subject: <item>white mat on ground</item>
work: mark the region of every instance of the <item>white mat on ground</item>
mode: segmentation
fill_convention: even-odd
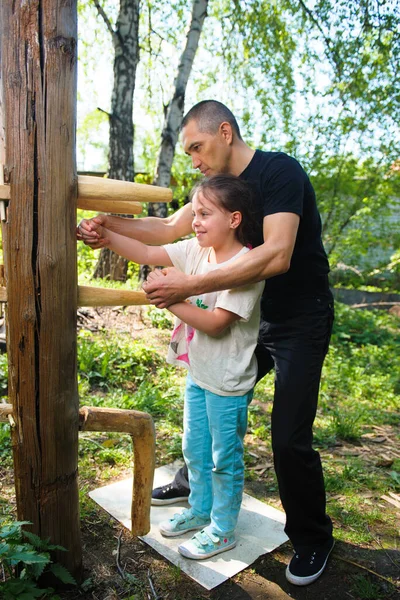
[[[284,513],[244,493],[243,501],[236,532],[237,547],[207,560],[197,561],[183,558],[176,549],[183,539],[191,537],[190,533],[178,538],[164,538],[158,531],[158,523],[170,517],[189,505],[183,503],[160,507],[151,507],[151,531],[145,536],[141,538],[149,545],[205,588],[211,590],[250,565],[261,555],[270,552],[288,539],[283,530],[285,518]],[[131,507],[132,479],[130,478],[89,492],[90,497],[130,530],[131,524],[130,513]],[[163,485],[171,481],[179,465],[176,463],[156,469],[154,480],[154,486]]]

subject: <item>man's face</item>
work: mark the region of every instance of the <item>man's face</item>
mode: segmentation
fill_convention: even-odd
[[[182,142],[185,153],[191,157],[193,168],[198,169],[206,176],[210,176],[224,173],[229,173],[229,163],[231,147],[226,136],[221,129],[215,134],[212,134],[199,131],[196,121],[192,120],[182,129]]]

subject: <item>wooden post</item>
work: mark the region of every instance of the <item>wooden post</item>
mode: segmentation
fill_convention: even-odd
[[[31,521],[35,533],[67,548],[68,552],[57,552],[56,559],[64,564],[75,577],[79,578],[82,564],[77,477],[79,416],[76,369],[76,320],[77,298],[76,249],[75,237],[77,182],[75,151],[77,55],[77,0],[2,0],[0,18],[3,98],[5,107],[6,183],[10,183],[10,199],[7,211],[5,261],[8,298],[8,319],[9,401],[13,404],[15,424],[12,434],[18,519]]]

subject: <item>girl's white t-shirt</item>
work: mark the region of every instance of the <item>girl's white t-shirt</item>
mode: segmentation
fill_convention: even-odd
[[[257,363],[254,353],[258,337],[260,318],[260,299],[264,286],[264,281],[233,289],[208,293],[191,297],[187,300],[205,310],[212,310],[219,307],[239,315],[240,319],[234,322],[217,337],[212,337],[195,329],[176,318],[175,325],[167,355],[167,362],[188,368],[192,378],[199,386],[216,394],[227,396],[243,395],[254,387],[257,373]],[[195,238],[164,246],[174,266],[186,274],[204,274],[227,265],[250,250],[244,247],[233,257],[224,263],[212,264],[208,262],[211,248],[201,248]]]

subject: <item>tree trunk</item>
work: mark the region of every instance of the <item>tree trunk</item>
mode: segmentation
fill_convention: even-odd
[[[12,433],[18,520],[31,520],[34,533],[66,548],[69,552],[56,552],[56,560],[64,564],[74,576],[79,578],[81,569],[81,549],[77,473],[79,413],[76,370],[76,321],[77,299],[76,248],[75,230],[77,182],[75,148],[76,140],[77,0],[4,0],[1,4],[2,77],[5,109],[6,172],[11,188],[11,197],[5,225],[5,259],[8,301],[8,324],[9,400],[13,404],[15,423]]]
[[[184,50],[181,56],[176,77],[174,83],[174,92],[166,112],[161,138],[161,144],[157,162],[153,185],[170,187],[171,172],[176,146],[183,117],[184,105],[186,89],[200,37],[204,21],[207,15],[208,0],[194,0],[192,10],[191,21]],[[151,203],[148,208],[148,215],[163,218],[167,217],[167,203]],[[147,265],[143,265],[140,270],[140,280],[145,280],[150,270]]]
[[[109,178],[132,181],[134,177],[134,168],[133,145],[134,138],[133,115],[133,98],[135,86],[136,70],[139,59],[139,45],[138,41],[139,27],[139,0],[121,0],[119,13],[115,31],[112,27],[108,19],[97,0],[95,3],[112,36],[115,54],[114,59],[114,80],[111,104],[111,113],[109,117],[110,130],[109,141]],[[127,272],[127,260],[104,247],[100,253],[94,276],[119,281],[125,281]]]

